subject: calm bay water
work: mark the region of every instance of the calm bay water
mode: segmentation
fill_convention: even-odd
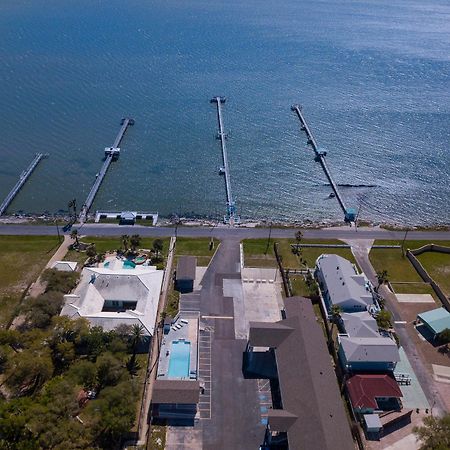
[[[49,153],[12,204],[9,211],[54,212],[65,208],[69,199],[76,197],[81,206],[101,165],[104,147],[112,144],[123,116],[135,117],[136,123],[124,138],[120,160],[112,165],[92,209],[124,210],[129,209],[220,217],[225,211],[224,182],[216,172],[221,163],[220,144],[213,138],[217,128],[215,108],[208,102],[214,94],[228,97],[224,110],[225,128],[232,133],[228,145],[233,189],[241,216],[259,219],[298,220],[342,220],[336,200],[327,198],[331,188],[324,185],[326,180],[290,108],[292,103],[301,103],[319,144],[328,149],[328,162],[338,182],[377,184],[376,188],[344,189],[348,206],[360,207],[362,219],[408,223],[450,223],[450,4],[445,0],[405,0],[331,1],[271,0],[119,1],[3,0],[0,4],[0,77],[2,140],[0,150],[0,197],[5,196],[36,151]]]

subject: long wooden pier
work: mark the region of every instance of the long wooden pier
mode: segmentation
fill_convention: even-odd
[[[240,219],[236,215],[236,207],[233,199],[231,187],[230,172],[229,168],[226,144],[227,135],[224,130],[222,111],[222,104],[226,101],[225,97],[217,96],[211,99],[211,103],[216,103],[217,107],[217,113],[219,129],[217,136],[221,143],[223,166],[220,170],[220,173],[224,175],[226,192],[227,214],[224,221],[233,224]]]
[[[37,153],[35,157],[31,163],[25,171],[20,175],[19,180],[4,200],[0,206],[0,216],[4,214],[10,204],[23,186],[34,170],[38,164],[45,155],[42,153]]]
[[[315,159],[320,163],[327,178],[338,202],[344,213],[345,222],[354,222],[356,218],[355,210],[347,207],[335,181],[334,180],[326,161],[326,152],[320,149],[310,129],[302,112],[302,107],[296,103],[291,108],[297,115],[301,123],[301,130],[306,132],[307,138],[307,142],[313,149],[316,155]]]
[[[134,119],[128,118],[124,118],[121,123],[121,127],[117,135],[112,147],[105,147],[105,160],[87,197],[82,207],[79,217],[80,223],[86,222],[88,213],[91,207],[96,195],[112,161],[117,159],[120,153],[120,149],[119,146],[123,138],[125,133],[129,126],[134,125]]]

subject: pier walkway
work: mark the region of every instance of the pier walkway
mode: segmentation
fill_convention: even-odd
[[[334,180],[326,161],[326,152],[320,149],[303,115],[301,106],[296,104],[291,107],[291,110],[296,113],[301,123],[301,130],[306,132],[307,138],[307,142],[313,149],[316,155],[315,160],[320,163],[327,178],[338,202],[344,213],[346,223],[347,222],[354,222],[356,219],[356,213],[354,209],[347,207],[335,181]]]
[[[222,103],[225,103],[226,99],[225,97],[217,96],[211,99],[211,103],[216,103],[219,128],[217,138],[221,140],[221,145],[223,162],[223,166],[220,170],[220,174],[224,174],[225,183],[227,206],[227,212],[224,221],[232,225],[240,221],[236,214],[236,207],[233,199],[231,187],[230,174],[226,144],[227,135],[224,130],[222,111]]]
[[[83,223],[87,220],[87,216],[97,193],[112,161],[117,159],[120,153],[120,149],[119,146],[128,127],[134,125],[134,119],[128,118],[124,118],[121,123],[121,127],[117,135],[112,147],[105,147],[105,159],[103,164],[90,191],[82,208],[79,217],[80,222]]]
[[[38,153],[33,160],[26,170],[20,175],[19,180],[4,200],[0,206],[0,216],[4,214],[8,207],[22,187],[30,176],[43,157],[47,156],[42,153]]]

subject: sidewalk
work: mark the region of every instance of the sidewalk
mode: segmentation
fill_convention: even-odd
[[[51,267],[55,261],[62,260],[68,251],[68,247],[72,244],[72,240],[69,235],[65,235],[63,241],[54,254],[48,262],[44,269],[45,270]],[[41,274],[36,281],[36,282],[32,284],[30,288],[27,297],[36,297],[44,293],[46,288],[45,283],[41,283]]]

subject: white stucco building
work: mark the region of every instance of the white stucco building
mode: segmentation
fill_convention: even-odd
[[[64,295],[65,303],[61,313],[72,318],[85,317],[93,326],[101,326],[105,330],[111,330],[122,324],[130,325],[141,324],[144,328],[144,335],[153,336],[163,276],[163,270],[157,270],[155,266],[135,265],[129,262],[112,257],[99,267],[87,268],[83,269],[80,282],[73,294]]]

